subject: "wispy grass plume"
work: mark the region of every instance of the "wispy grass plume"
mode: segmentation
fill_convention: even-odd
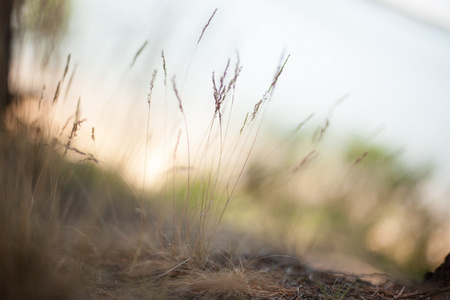
[[[151,98],[157,73],[157,70],[154,70],[150,83],[150,87],[149,92],[147,95],[148,110],[147,121],[146,131],[145,142],[144,166],[143,183],[143,194],[145,190],[146,179],[147,161],[148,146],[149,140],[150,115],[151,111]]]
[[[174,93],[175,93],[179,105],[179,109],[182,114],[184,122],[186,132],[187,152],[187,159],[188,163],[187,168],[187,182],[186,186],[187,188],[185,213],[186,223],[186,239],[189,244],[190,238],[190,226],[189,207],[190,191],[191,177],[190,179],[191,173],[191,167],[190,142],[187,121],[186,116],[183,107],[181,99],[176,85],[175,75],[172,80]]]

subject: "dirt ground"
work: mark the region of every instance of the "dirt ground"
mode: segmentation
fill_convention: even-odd
[[[427,273],[423,282],[398,283],[380,274],[362,275],[358,276],[336,272],[329,272],[313,270],[299,260],[289,256],[269,255],[261,257],[242,257],[238,259],[221,254],[210,258],[201,267],[193,268],[190,258],[161,267],[162,256],[146,254],[131,272],[126,254],[116,256],[115,260],[107,259],[97,267],[92,282],[95,282],[91,291],[95,299],[450,299],[450,271],[450,254],[443,264],[433,273]],[[118,258],[122,257],[122,264]]]

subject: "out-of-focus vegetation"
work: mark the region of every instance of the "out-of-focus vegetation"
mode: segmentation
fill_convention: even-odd
[[[301,255],[316,251],[326,253],[343,252],[368,262],[385,271],[398,272],[420,278],[426,270],[437,264],[446,253],[448,247],[439,242],[448,225],[447,221],[439,216],[421,200],[426,196],[423,192],[423,186],[431,173],[430,166],[416,166],[412,163],[405,163],[398,154],[386,147],[372,144],[356,139],[349,142],[342,153],[329,149],[304,151],[312,146],[302,138],[302,142],[294,142],[280,147],[277,154],[273,155],[274,162],[268,163],[271,157],[254,158],[248,170],[245,181],[243,198],[254,202],[253,210],[244,210],[243,217],[259,219],[260,227],[257,231],[262,237],[273,236],[282,245]]]
[[[0,292],[1,299],[67,299],[92,295],[123,298],[165,298],[189,294],[193,297],[223,295],[238,297],[267,297],[271,295],[265,288],[279,287],[268,281],[266,266],[249,273],[251,263],[258,264],[262,251],[242,241],[242,231],[269,248],[277,245],[279,252],[301,256],[310,252],[343,251],[367,260],[392,273],[400,272],[417,278],[443,257],[444,246],[436,251],[436,242],[446,225],[421,204],[420,187],[430,170],[413,169],[390,155],[388,149],[353,141],[342,154],[319,147],[328,126],[328,122],[314,134],[310,143],[297,140],[256,142],[261,132],[262,113],[271,97],[288,59],[278,67],[273,80],[244,120],[235,120],[232,113],[236,83],[242,68],[238,57],[234,69],[228,61],[223,72],[216,77],[213,72],[211,122],[203,133],[203,138],[198,145],[191,144],[190,129],[184,110],[184,100],[173,76],[171,99],[177,106],[165,115],[181,119],[177,132],[169,132],[170,150],[163,159],[168,162],[162,186],[152,190],[143,185],[129,183],[120,169],[80,146],[78,133],[88,131],[93,150],[96,142],[94,127],[85,129],[79,102],[76,110],[64,124],[55,124],[55,108],[59,93],[70,87],[63,80],[72,66],[69,59],[54,95],[29,100],[19,99],[5,112],[0,134]],[[59,35],[64,29],[69,7],[58,1],[24,1],[22,8],[22,26],[37,37],[49,35],[48,44],[37,50],[49,55]],[[152,92],[157,74],[155,70],[148,95],[143,95],[143,102],[151,118]],[[147,153],[151,132],[149,125],[142,135]],[[161,67],[165,86],[167,82],[166,58],[162,57],[164,63]],[[59,15],[52,27],[47,18],[54,13]],[[216,11],[201,32],[198,45]],[[332,293],[319,282],[321,292]],[[242,262],[250,257],[259,257],[249,262]],[[295,135],[306,136],[302,129]],[[118,145],[111,145],[114,152]]]
[[[27,49],[33,49],[35,55],[36,61],[41,63],[44,66],[49,63],[51,58],[59,55],[58,48],[62,39],[65,37],[68,29],[71,11],[71,0],[15,0],[15,4],[13,32],[16,40],[16,46],[24,48],[25,44],[20,44],[24,42],[28,43]],[[33,45],[30,47],[30,41]]]

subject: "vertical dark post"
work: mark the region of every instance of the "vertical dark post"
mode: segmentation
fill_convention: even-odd
[[[11,97],[9,89],[9,72],[11,55],[12,33],[11,23],[11,19],[13,8],[13,4],[14,0],[1,0],[0,3],[0,118],[2,118],[6,108],[11,102]]]

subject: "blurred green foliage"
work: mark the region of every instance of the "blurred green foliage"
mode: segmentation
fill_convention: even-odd
[[[308,148],[306,144],[294,141],[279,149],[276,162],[269,163],[270,157],[262,159],[255,157],[248,169],[243,191],[248,199],[253,199],[253,214],[265,220],[261,222],[261,231],[265,237],[279,237],[282,244],[294,245],[300,255],[308,251],[339,251],[348,253],[394,274],[420,278],[425,272],[433,267],[426,256],[434,238],[433,230],[447,225],[438,220],[422,200],[423,195],[422,186],[433,172],[429,165],[416,165],[412,162],[405,162],[399,152],[392,152],[389,147],[364,142],[360,139],[354,139],[346,145],[341,153],[329,152],[331,149],[320,150],[320,155],[313,157],[300,148]],[[304,162],[309,159],[308,163],[294,173],[295,166]],[[251,213],[242,213],[241,217],[251,217]],[[238,218],[239,212],[233,211],[234,217]],[[294,158],[292,153],[302,153]]]
[[[386,147],[366,143],[361,139],[355,139],[349,143],[344,154],[348,163],[354,163],[366,153],[365,157],[360,162],[357,166],[371,173],[379,182],[384,184],[386,188],[394,190],[402,186],[413,189],[417,187],[426,180],[427,180],[432,173],[432,169],[430,165],[418,165],[412,162],[405,162],[401,160],[401,152],[394,152]]]

